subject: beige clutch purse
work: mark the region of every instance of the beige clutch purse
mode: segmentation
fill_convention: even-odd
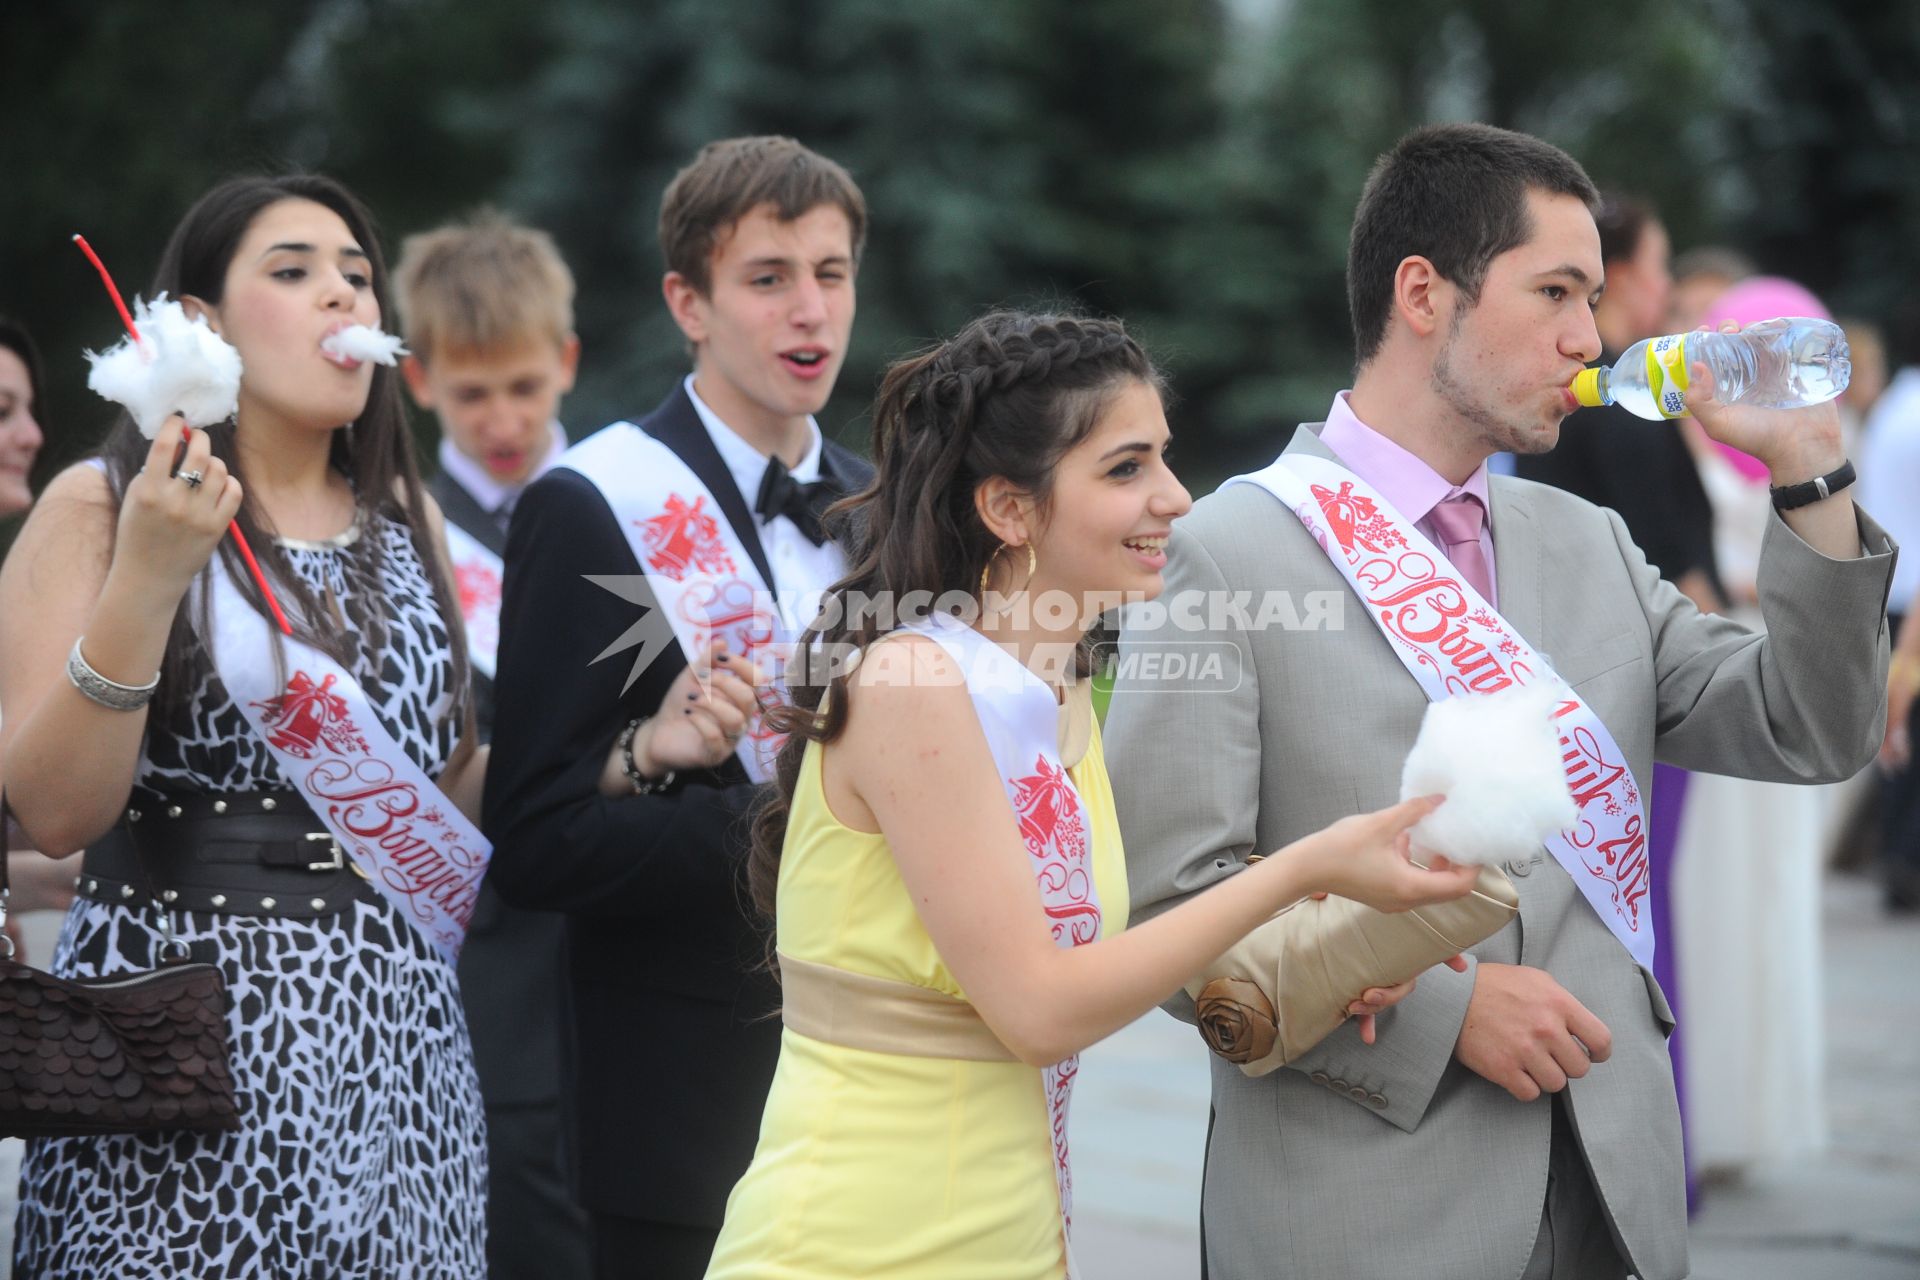
[[[1185,989],[1195,1000],[1199,1030],[1211,1049],[1251,1077],[1263,1076],[1308,1052],[1347,1018],[1346,1007],[1368,988],[1394,986],[1497,933],[1518,914],[1518,893],[1503,871],[1484,866],[1474,891],[1462,898],[1395,914],[1381,913],[1352,900],[1331,896],[1321,900],[1304,899],[1283,909],[1233,947]]]

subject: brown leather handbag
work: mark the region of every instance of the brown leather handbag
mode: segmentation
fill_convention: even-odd
[[[188,961],[185,944],[173,938],[162,914],[166,953],[157,968],[146,972],[85,979],[64,979],[15,961],[13,939],[0,934],[0,1136],[44,1137],[156,1131],[227,1132],[239,1128],[239,1112],[230,1070],[225,983],[216,965]],[[0,928],[5,926],[8,897],[8,808],[0,791]]]

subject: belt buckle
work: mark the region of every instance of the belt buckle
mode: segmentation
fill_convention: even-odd
[[[327,871],[344,869],[346,865],[341,847],[332,832],[307,832],[304,838],[309,842],[325,840],[329,842],[329,860],[310,862],[307,867],[311,871]]]

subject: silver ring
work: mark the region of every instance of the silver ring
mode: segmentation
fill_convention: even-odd
[[[204,481],[204,473],[199,470],[182,470],[176,473],[175,478],[187,484],[190,489],[196,489],[201,486]]]

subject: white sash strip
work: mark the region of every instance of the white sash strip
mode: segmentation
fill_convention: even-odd
[[[451,520],[444,521],[459,604],[466,627],[470,661],[474,669],[492,680],[496,674],[500,607],[503,579],[503,563],[500,557]]]
[[[1051,690],[1004,649],[949,615],[935,612],[902,628],[932,638],[958,662],[1018,823],[1055,943],[1063,948],[1084,945],[1099,940],[1103,917],[1094,874],[1092,835],[1084,804],[1058,753],[1060,708]],[[1071,1240],[1072,1188],[1068,1135],[1070,1098],[1080,1059],[1077,1054],[1043,1071],[1050,1123],[1064,1234]]]
[[[703,654],[714,640],[725,638],[730,653],[746,656],[777,679],[766,697],[779,698],[781,658],[797,632],[706,486],[669,447],[629,422],[611,425],[569,449],[556,464],[577,471],[596,486],[614,514],[689,662]],[[758,719],[736,747],[736,754],[754,782],[769,781],[782,739]]]
[[[1526,684],[1554,675],[1545,660],[1454,569],[1446,557],[1376,491],[1338,463],[1299,452],[1285,454],[1264,470],[1225,482],[1254,484],[1270,492],[1298,517],[1363,601],[1399,659],[1432,701]],[[1609,929],[1639,964],[1651,970],[1654,947],[1643,793],[1622,752],[1598,714],[1568,687],[1556,713],[1567,779],[1581,813],[1572,827],[1544,843]]]
[[[200,636],[230,697],[355,866],[434,944],[450,964],[457,958],[491,854],[491,844],[383,728],[356,678],[325,654],[291,637],[284,641],[290,676],[283,688],[275,680],[273,624],[251,607],[217,559],[194,589],[210,591],[208,631]]]

